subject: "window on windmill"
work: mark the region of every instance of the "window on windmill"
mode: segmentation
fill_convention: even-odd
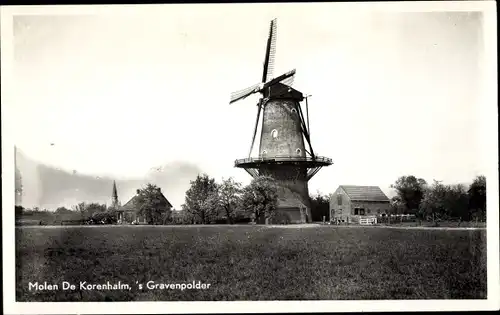
[[[295,114],[296,113],[296,109],[294,107],[293,109],[292,107],[291,112]]]
[[[301,154],[301,150],[302,149],[298,148],[296,150],[297,155],[300,155]]]
[[[262,155],[266,155],[267,153],[266,149],[265,151],[264,149],[262,152]]]
[[[278,132],[275,128],[273,131],[272,129],[271,135],[273,139],[274,137],[274,139],[278,137]]]
[[[342,195],[337,195],[337,201],[338,205],[342,205]]]

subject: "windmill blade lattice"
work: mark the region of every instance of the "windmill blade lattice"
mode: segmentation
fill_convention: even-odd
[[[296,72],[296,70],[294,69],[281,75],[263,84],[259,91],[259,92],[277,83],[281,83],[282,81],[286,79],[293,78]]]
[[[245,89],[231,93],[230,102],[231,103],[232,103],[245,98],[252,94],[253,93],[255,93],[258,88],[259,88],[260,84],[255,84]]]
[[[269,36],[268,39],[265,56],[262,83],[266,82],[273,78],[274,72],[275,59],[276,51],[277,29],[277,20],[273,19],[270,24]]]
[[[291,87],[293,85],[295,76],[291,76],[291,77],[285,79],[280,82],[281,83],[283,84]]]

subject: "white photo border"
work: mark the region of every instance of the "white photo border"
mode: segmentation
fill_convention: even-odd
[[[15,6],[1,7],[1,56],[2,170],[2,183],[3,271],[4,313],[9,314],[34,314],[83,313],[87,314],[110,313],[130,314],[137,313],[223,313],[246,312],[264,313],[279,312],[328,312],[417,311],[439,310],[448,311],[471,310],[490,310],[499,309],[499,222],[498,153],[497,66],[496,1],[434,1],[432,2],[382,2],[360,3],[338,3],[238,4],[238,9],[247,11],[264,10],[276,11],[283,6],[296,6],[298,11],[304,5],[326,6],[335,6],[335,10],[361,9],[406,12],[451,11],[482,11],[484,15],[484,56],[486,64],[483,77],[482,124],[481,135],[488,149],[487,196],[487,271],[488,277],[487,292],[488,298],[484,300],[390,300],[368,301],[359,300],[347,301],[266,301],[244,302],[57,302],[15,302],[14,209],[14,144],[11,136],[15,129],[15,122],[10,120],[9,107],[11,100],[10,78],[12,74],[13,46],[13,15],[47,14],[76,15],[89,14],[120,14],[135,13],[157,5],[135,5]],[[207,6],[220,6],[226,11],[236,4],[184,4],[192,10],[194,6],[201,11]]]

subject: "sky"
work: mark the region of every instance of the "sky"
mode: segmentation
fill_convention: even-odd
[[[15,123],[28,127],[13,135],[15,144],[32,158],[47,165],[84,174],[122,179],[145,177],[154,166],[188,162],[216,179],[232,177],[246,184],[252,179],[245,171],[234,167],[234,159],[247,157],[255,120],[257,95],[229,105],[229,93],[260,82],[270,19],[277,18],[277,40],[275,76],[292,69],[297,69],[294,88],[312,96],[309,100],[311,141],[316,154],[332,158],[334,164],[321,170],[309,183],[310,192],[331,193],[340,185],[378,185],[385,191],[401,175],[414,175],[430,182],[434,179],[449,183],[471,182],[476,175],[484,174],[487,154],[480,119],[484,117],[483,78],[485,64],[483,56],[482,15],[476,12],[407,12],[368,10],[361,5],[349,7],[318,3],[314,4],[206,5],[197,7],[178,5],[154,6],[148,9],[69,15],[54,14],[15,16],[13,28],[13,77],[10,112]],[[182,192],[176,192],[174,206],[179,207],[183,199]]]

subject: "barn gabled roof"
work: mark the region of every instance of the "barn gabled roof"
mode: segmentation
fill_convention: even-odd
[[[339,185],[345,192],[351,200],[356,201],[380,201],[389,202],[389,199],[378,186],[366,186],[344,185]]]
[[[138,209],[138,195],[136,195],[133,197],[126,203],[120,208],[120,210],[131,211]],[[161,198],[165,200],[167,204],[168,207],[172,207],[171,203],[168,200],[163,194],[162,192],[161,194]]]
[[[136,195],[133,197],[126,203],[119,209],[121,210],[136,210],[138,205],[137,206],[138,195]]]

